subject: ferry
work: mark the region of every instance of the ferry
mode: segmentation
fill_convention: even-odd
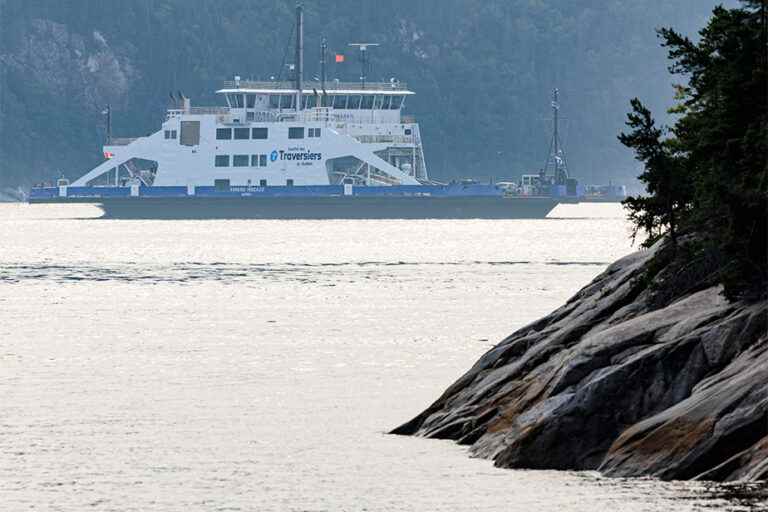
[[[348,83],[325,79],[326,43],[322,42],[321,76],[310,82],[304,82],[303,13],[300,5],[296,11],[294,78],[289,81],[252,81],[236,76],[216,92],[227,106],[195,106],[182,93],[173,94],[161,129],[149,136],[133,138],[111,137],[111,110],[107,107],[107,139],[103,149],[105,161],[73,182],[61,178],[54,186],[34,186],[29,195],[29,203],[96,203],[108,218],[181,219],[238,218],[323,219],[350,218],[544,218],[559,202],[577,202],[576,182],[560,175],[527,177],[514,186],[463,180],[443,184],[429,179],[419,124],[403,110],[415,93],[395,78],[383,83],[366,81],[368,44],[358,44],[362,65],[360,82]]]

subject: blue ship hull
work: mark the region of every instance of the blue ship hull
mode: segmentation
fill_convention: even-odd
[[[355,187],[345,192],[342,186],[251,187],[230,187],[225,190],[218,190],[213,187],[196,187],[192,194],[184,187],[140,187],[132,196],[130,187],[68,187],[64,196],[57,187],[33,189],[29,203],[95,203],[105,212],[104,218],[141,219],[450,219],[473,218],[507,219],[514,218],[544,218],[564,198],[546,197],[505,197],[501,191],[490,185],[471,184],[440,186]]]

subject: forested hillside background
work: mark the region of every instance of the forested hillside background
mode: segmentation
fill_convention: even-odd
[[[421,122],[428,168],[433,178],[513,176],[542,167],[546,157],[550,133],[550,98],[552,87],[560,88],[565,144],[571,172],[588,183],[609,181],[632,182],[639,171],[631,153],[615,140],[624,123],[629,99],[638,95],[654,112],[663,112],[673,101],[664,48],[660,48],[654,28],[671,25],[692,37],[709,15],[715,0],[334,0],[306,0],[306,64],[309,78],[317,72],[320,34],[329,38],[330,52],[345,51],[348,62],[330,68],[330,79],[355,80],[359,75],[356,55],[345,46],[350,42],[374,41],[372,79],[399,78],[417,92],[407,108]],[[295,0],[72,0],[0,0],[0,186],[24,186],[62,174],[75,178],[100,161],[104,127],[101,111],[108,102],[113,106],[115,136],[141,135],[157,130],[168,102],[168,92],[181,90],[196,104],[216,104],[214,90],[234,75],[264,79],[279,75],[293,24]]]

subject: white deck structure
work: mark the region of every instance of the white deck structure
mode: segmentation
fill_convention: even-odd
[[[252,82],[236,79],[217,92],[227,103],[227,107],[192,107],[189,99],[184,98],[169,110],[161,129],[149,136],[132,139],[113,139],[103,148],[107,160],[77,180],[72,185],[122,185],[129,182],[157,186],[175,185],[180,186],[214,185],[217,180],[229,180],[231,185],[324,185],[344,183],[359,185],[400,185],[427,183],[428,178],[418,125],[413,118],[402,115],[403,103],[414,93],[400,83],[328,83],[324,91],[303,88],[300,96],[294,82]]]

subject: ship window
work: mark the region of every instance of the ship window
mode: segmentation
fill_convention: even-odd
[[[232,139],[232,129],[230,128],[218,128],[216,131],[216,139],[219,140],[228,140]]]
[[[321,128],[308,128],[308,137],[313,138],[320,137],[321,132]]]
[[[281,109],[289,109],[294,108],[295,102],[295,96],[291,95],[281,95],[280,106]]]
[[[347,109],[359,109],[360,107],[361,96],[359,95],[350,95],[348,101]]]
[[[263,154],[259,155],[259,165],[262,167],[266,167],[267,165],[267,156],[266,154]]]
[[[309,95],[305,96],[306,100],[306,108],[310,109],[316,107],[317,100],[317,96],[313,94],[314,95]]]
[[[412,134],[412,130],[409,128],[407,129],[405,129],[404,132],[405,135],[408,136]]]
[[[259,165],[259,155],[251,155],[250,158],[250,166],[253,167],[258,167]]]
[[[234,155],[233,158],[233,166],[236,167],[247,167],[249,162],[249,156],[247,155]]]
[[[302,127],[289,127],[288,138],[291,139],[303,139],[304,137],[304,128]]]
[[[171,139],[176,139],[177,137],[177,130],[171,130]]]
[[[255,95],[251,94],[250,94],[246,96],[246,100],[247,102],[246,104],[247,108],[254,108],[255,106]]]
[[[216,155],[215,160],[215,166],[218,167],[229,167],[230,160],[229,155]]]
[[[268,128],[266,127],[260,127],[256,128],[252,128],[252,138],[255,139],[267,139],[268,137]]]
[[[341,95],[339,96],[335,96],[334,99],[334,103],[333,107],[336,109],[346,109],[347,107],[347,96],[345,95]]]
[[[170,130],[165,130],[164,133],[164,137],[165,139],[169,139],[170,137]]]
[[[373,105],[373,96],[371,95],[366,95],[362,97],[361,109],[372,109]]]
[[[235,128],[234,131],[234,139],[239,140],[245,140],[249,139],[250,129],[248,128]]]
[[[266,187],[267,185],[267,180],[265,179],[261,179],[260,182],[260,186],[262,187]]]
[[[279,106],[280,100],[280,96],[278,95],[270,95],[269,98],[269,107],[272,109],[278,109],[280,105]]]
[[[287,179],[286,182],[286,186],[290,187],[294,186],[294,180],[292,179]]]
[[[253,112],[247,112],[246,115],[246,120],[249,121],[253,121],[255,118],[255,113]]]

